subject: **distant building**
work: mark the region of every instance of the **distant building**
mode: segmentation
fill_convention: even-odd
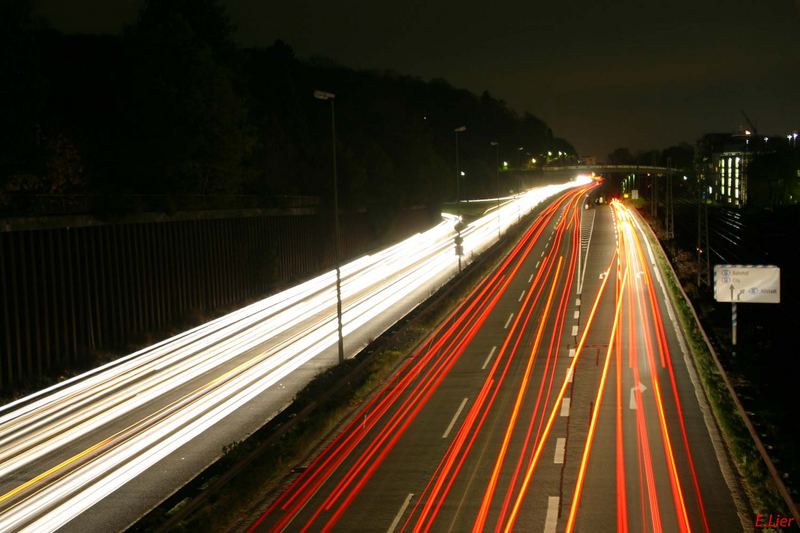
[[[702,198],[723,204],[739,207],[747,205],[750,175],[748,170],[754,158],[762,154],[772,152],[782,140],[782,137],[758,136],[747,133],[738,134],[722,133],[711,133],[703,136],[697,143],[696,158],[696,167]]]

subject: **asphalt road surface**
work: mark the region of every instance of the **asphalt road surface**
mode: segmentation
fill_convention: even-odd
[[[0,407],[0,531],[115,531],[124,529],[219,457],[224,446],[246,437],[279,412],[314,375],[337,362],[336,273],[329,272],[242,309],[19,400]],[[455,220],[450,216],[435,227],[388,248],[355,260],[341,267],[345,357],[351,357],[457,273],[459,263],[454,253]],[[586,178],[568,183],[539,187],[500,201],[498,208],[471,222],[462,231],[467,262],[498,239],[498,233],[534,208],[539,209],[559,192],[586,186],[592,181]]]
[[[584,207],[586,189],[566,193],[534,221],[503,263],[490,273],[370,401],[285,486],[250,528],[259,531],[417,531],[737,531],[751,527],[740,491],[679,330],[640,221],[621,204]]]

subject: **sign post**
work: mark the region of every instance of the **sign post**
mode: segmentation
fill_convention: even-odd
[[[765,265],[714,265],[714,297],[717,302],[730,302],[732,306],[731,324],[732,328],[732,345],[737,346],[737,303],[780,303],[780,270],[777,266]]]
[[[735,288],[733,284],[730,287],[731,292],[732,312],[732,345],[735,346],[737,337],[737,305],[733,295]]]

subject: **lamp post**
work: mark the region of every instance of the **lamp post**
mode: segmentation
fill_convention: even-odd
[[[498,227],[498,240],[501,236],[501,229],[500,212],[499,210],[500,206],[500,196],[499,173],[499,147],[500,145],[498,141],[491,141],[490,145],[495,147],[496,163],[495,168],[496,200],[497,221]]]
[[[459,133],[466,131],[466,126],[461,126],[454,129],[455,136],[456,174],[456,199],[457,203],[460,202],[460,178],[461,176],[459,160]]]
[[[329,101],[331,105],[332,156],[333,176],[333,192],[334,214],[335,250],[336,282],[337,313],[338,333],[338,357],[340,365],[344,360],[344,351],[342,326],[341,274],[340,269],[341,255],[339,217],[338,208],[338,180],[337,175],[336,152],[335,113],[335,94],[319,90],[315,90],[313,93],[314,98],[324,101]]]

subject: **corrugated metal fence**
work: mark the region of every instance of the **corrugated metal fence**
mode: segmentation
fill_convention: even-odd
[[[156,341],[177,327],[190,327],[208,315],[261,298],[277,289],[331,267],[333,258],[329,227],[319,215],[311,213],[297,215],[263,215],[209,219],[93,225],[81,227],[0,232],[0,386],[4,391],[68,369],[84,368],[97,362],[99,354],[129,349],[134,345]],[[353,257],[377,245],[378,240],[363,212],[342,216],[344,256]],[[402,211],[391,233],[397,238],[433,223],[425,211]]]

